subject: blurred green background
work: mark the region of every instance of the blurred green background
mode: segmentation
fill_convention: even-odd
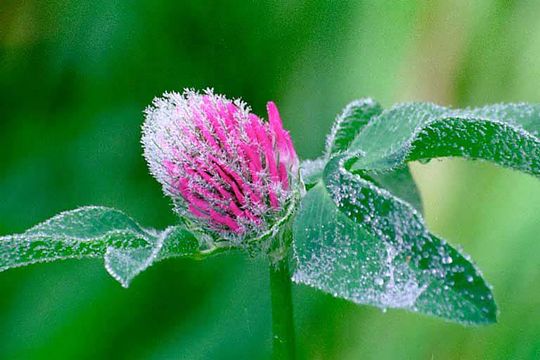
[[[371,95],[385,106],[403,100],[427,100],[454,106],[473,106],[491,102],[524,101],[540,103],[540,1],[289,1],[283,2],[235,0],[218,1],[80,0],[76,1],[0,0],[0,234],[19,232],[63,210],[93,203],[121,208],[147,226],[164,227],[176,220],[157,183],[148,175],[139,144],[143,108],[166,90],[213,87],[227,96],[244,98],[261,115],[267,100],[276,100],[302,158],[317,157],[336,113],[350,100]],[[173,259],[152,267],[125,290],[107,275],[99,259],[36,265],[0,274],[0,359],[267,359],[270,353],[271,341],[267,268],[263,260],[236,255],[219,257],[203,262]],[[298,349],[301,359],[540,359],[540,182],[536,179],[488,164],[453,160],[435,160],[426,165],[412,164],[424,198],[426,217],[431,229],[472,255],[492,285],[501,311],[499,324],[473,329],[410,313],[357,306],[299,285],[294,290]]]

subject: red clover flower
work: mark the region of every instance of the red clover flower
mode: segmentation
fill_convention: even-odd
[[[240,241],[249,237],[257,237],[270,229],[273,225],[287,214],[290,207],[294,206],[299,180],[299,161],[288,132],[284,130],[277,107],[272,101],[267,104],[268,122],[264,122],[240,100],[232,101],[207,89],[203,94],[186,89],[183,94],[172,92],[155,99],[145,112],[146,118],[143,128],[143,138],[144,154],[151,172],[162,185],[165,194],[171,197],[177,211],[201,229],[209,230],[222,238]]]

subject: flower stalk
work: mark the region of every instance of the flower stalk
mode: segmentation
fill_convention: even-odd
[[[295,358],[294,323],[293,318],[292,293],[291,290],[291,280],[287,258],[285,258],[270,264],[270,282],[272,310],[273,353],[272,359],[277,360],[289,360]]]

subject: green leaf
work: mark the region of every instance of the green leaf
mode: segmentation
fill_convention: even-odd
[[[495,322],[497,312],[491,291],[479,271],[467,258],[442,240],[428,232],[420,215],[411,206],[358,175],[350,173],[343,165],[344,158],[337,158],[330,161],[325,170],[322,181],[313,187],[304,198],[293,227],[294,235],[294,253],[297,267],[293,276],[294,281],[312,286],[339,297],[361,304],[368,304],[384,308],[400,308],[431,315],[466,324],[479,324]]]
[[[336,154],[346,151],[349,147],[351,143],[374,116],[378,115],[382,112],[382,108],[373,98],[362,98],[348,104],[342,112],[336,119],[329,135],[326,140],[326,153],[328,158]]]
[[[150,233],[145,239],[150,242],[150,246],[130,249],[126,248],[120,249],[110,246],[107,249],[104,257],[105,261],[105,267],[110,274],[125,287],[128,287],[132,279],[156,262],[169,258],[177,256],[198,258],[202,256],[199,243],[193,234],[179,226],[172,226],[161,232],[149,231]]]
[[[161,232],[149,229],[144,229],[128,216],[118,210],[101,207],[86,207],[62,213],[36,226],[21,234],[0,237],[0,271],[41,262],[88,257],[104,257],[106,270],[126,288],[133,278],[157,261],[174,256],[200,256],[199,243],[193,234],[180,227],[171,227]]]
[[[370,121],[351,143],[349,152],[362,154],[353,169],[382,170],[396,167],[407,161],[424,160],[439,157],[457,156],[475,159],[484,159],[503,166],[519,170],[536,176],[540,175],[540,105],[516,104],[496,104],[474,109],[451,109],[428,103],[398,104]]]
[[[327,163],[327,158],[321,157],[314,160],[305,160],[301,162],[300,167],[301,178],[305,185],[307,189],[309,189],[321,180],[324,169]]]
[[[370,172],[368,173],[370,180],[379,186],[386,189],[396,196],[406,201],[414,207],[414,208],[421,213],[423,212],[422,202],[420,194],[415,181],[407,165],[402,165],[404,166],[382,172]]]
[[[301,164],[301,173],[303,181],[308,190],[317,183],[321,178],[324,168],[331,157],[337,154],[347,151],[351,143],[355,138],[369,122],[373,118],[382,113],[382,108],[378,102],[371,98],[363,98],[354,101],[348,104],[337,117],[326,140],[325,156],[320,157],[314,160],[304,160]]]
[[[383,110],[379,103],[371,98],[364,98],[349,103],[339,116],[338,116],[326,141],[326,156],[313,160],[304,161],[301,166],[302,174],[307,189],[311,188],[321,179],[323,171],[329,159],[338,154],[348,151],[351,144],[356,137],[363,131],[370,121],[377,119],[377,116],[381,114]],[[421,212],[422,208],[421,199],[415,182],[409,170],[406,166],[401,166],[394,169],[371,172],[369,175],[372,181],[391,191],[395,195],[406,200]]]

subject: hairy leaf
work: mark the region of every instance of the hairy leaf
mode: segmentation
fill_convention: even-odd
[[[346,151],[355,138],[374,116],[378,115],[382,112],[382,108],[373,98],[362,98],[348,104],[342,112],[336,119],[329,135],[326,140],[326,151],[327,157]]]
[[[0,237],[0,271],[40,262],[87,257],[104,257],[107,271],[126,288],[132,279],[155,262],[173,256],[197,256],[199,252],[199,243],[193,235],[180,227],[171,227],[161,232],[144,229],[128,216],[118,210],[101,207],[86,207],[62,213],[36,226],[21,234]]]
[[[396,167],[406,161],[425,160],[437,157],[457,156],[476,159],[484,159],[503,166],[519,170],[536,176],[540,175],[540,105],[516,104],[500,104],[471,109],[451,109],[428,103],[411,103],[397,105],[370,121],[351,143],[349,152],[362,154],[353,169],[382,170]]]
[[[327,139],[326,144],[326,156],[313,161],[307,161],[302,164],[302,173],[307,189],[309,189],[319,181],[326,164],[333,156],[348,151],[349,147],[355,138],[363,131],[370,121],[377,118],[383,110],[379,103],[369,97],[350,102],[337,118]],[[406,200],[418,210],[422,211],[421,199],[415,182],[409,170],[406,166],[401,166],[397,168],[383,171],[376,171],[369,173],[370,179],[385,188],[389,190],[394,194]]]
[[[300,171],[302,179],[307,189],[311,188],[315,184],[320,181],[324,168],[328,160],[323,157],[321,157],[314,160],[305,160],[301,162],[300,167]]]
[[[407,165],[402,166],[382,172],[368,172],[367,174],[372,182],[376,183],[380,187],[387,189],[391,193],[401,199],[406,201],[421,213],[423,212],[422,201],[417,185]]]
[[[442,240],[428,232],[418,212],[406,203],[358,175],[353,174],[345,169],[342,157],[330,161],[324,172],[323,179],[309,191],[303,200],[293,228],[294,234],[294,251],[297,264],[293,280],[360,304],[369,304],[384,308],[401,308],[468,324],[490,323],[496,321],[496,307],[490,289],[477,269],[460,253]]]
[[[407,201],[416,209],[420,212],[423,212],[422,202],[420,194],[416,184],[408,167],[404,166],[382,172],[370,172],[369,175],[371,181],[385,188],[395,195]],[[301,163],[301,172],[302,178],[307,190],[311,189],[314,186],[322,179],[323,172],[328,160],[322,157],[314,160],[306,160]]]

